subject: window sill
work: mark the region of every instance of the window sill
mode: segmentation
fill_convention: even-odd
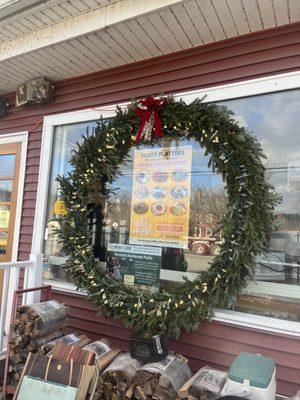
[[[226,324],[240,326],[246,328],[278,334],[296,337],[300,337],[300,323],[298,322],[279,319],[257,315],[244,313],[230,310],[216,309],[215,308],[214,313],[213,321],[225,323]],[[86,296],[85,292],[76,290],[75,285],[65,282],[61,282],[50,280],[44,280],[44,285],[51,285],[53,290],[61,291],[72,294],[78,294],[76,295]]]
[[[289,336],[300,337],[300,322],[290,321],[280,319],[245,313],[229,310],[215,309],[214,314],[213,321],[229,324],[266,332]]]

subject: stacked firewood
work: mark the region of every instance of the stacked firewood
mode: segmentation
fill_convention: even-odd
[[[98,387],[97,392],[101,399],[110,400],[128,400],[133,398],[134,390],[134,384],[133,380],[135,375],[139,368],[143,365],[138,361],[132,358],[129,353],[120,353],[104,371],[101,375],[99,379]]]
[[[188,360],[184,357],[180,355],[171,355],[171,354],[159,362],[145,364],[142,368],[137,371],[133,381],[135,387],[134,392],[134,398],[138,400],[150,400],[154,399],[159,400],[175,400],[180,398],[178,392],[181,387],[191,376],[191,372],[188,366]]]
[[[44,345],[49,342],[64,336],[63,330],[66,325],[67,317],[70,309],[63,304],[53,301],[49,301],[29,306],[21,306],[17,308],[16,316],[13,327],[13,337],[9,344],[9,349],[10,347],[7,393],[13,394],[19,381],[29,352],[37,352]]]

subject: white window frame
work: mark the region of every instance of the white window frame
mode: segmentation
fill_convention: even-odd
[[[47,207],[47,200],[54,130],[56,126],[97,120],[101,114],[105,118],[114,117],[117,105],[110,106],[100,107],[44,117],[39,177],[32,249],[32,254],[40,254],[43,250],[43,245],[45,226],[45,222]],[[229,84],[173,94],[176,99],[182,98],[185,102],[190,102],[197,97],[201,98],[205,96],[203,102],[210,102],[230,100],[250,96],[300,88],[300,71],[276,75]],[[230,324],[237,325],[254,329],[300,337],[300,322],[288,321],[228,310],[215,309],[214,320]],[[50,284],[56,289],[67,292],[77,293],[75,286],[67,283],[51,281],[45,281],[45,283]],[[259,292],[259,287],[262,287],[262,282],[251,283],[251,292]],[[127,103],[120,105],[125,107]]]

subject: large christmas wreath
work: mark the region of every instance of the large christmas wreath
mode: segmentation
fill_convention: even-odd
[[[66,176],[58,178],[61,189],[61,197],[66,206],[67,214],[60,218],[59,236],[63,246],[63,251],[68,257],[65,267],[80,290],[85,290],[89,298],[100,310],[103,316],[112,316],[137,329],[155,333],[164,331],[170,337],[177,338],[182,330],[189,331],[195,330],[201,320],[210,319],[216,306],[226,306],[234,304],[237,295],[249,279],[254,279],[255,265],[255,257],[264,250],[267,236],[272,229],[275,222],[274,208],[279,198],[265,179],[265,169],[261,160],[263,153],[257,140],[236,123],[230,111],[225,107],[209,103],[204,103],[198,98],[190,104],[180,101],[176,101],[171,97],[156,100],[149,97],[141,102],[134,101],[125,110],[118,108],[115,117],[108,121],[100,120],[94,134],[86,135],[73,154],[71,161],[73,171]],[[171,292],[163,291],[152,292],[111,280],[94,254],[88,222],[90,198],[96,187],[101,192],[107,195],[104,182],[113,182],[119,172],[119,167],[126,159],[132,146],[139,146],[139,142],[155,145],[161,136],[179,141],[193,139],[202,146],[210,157],[209,164],[214,172],[220,173],[226,186],[228,198],[227,212],[220,225],[224,241],[219,255],[215,257],[208,270],[201,272],[195,280],[187,280]]]

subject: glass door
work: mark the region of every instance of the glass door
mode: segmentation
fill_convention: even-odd
[[[19,171],[20,161],[21,143],[13,143],[9,144],[1,144],[0,147],[0,262],[11,261],[14,235],[14,230],[16,207],[17,203]],[[0,295],[2,290],[3,273],[0,272]]]

